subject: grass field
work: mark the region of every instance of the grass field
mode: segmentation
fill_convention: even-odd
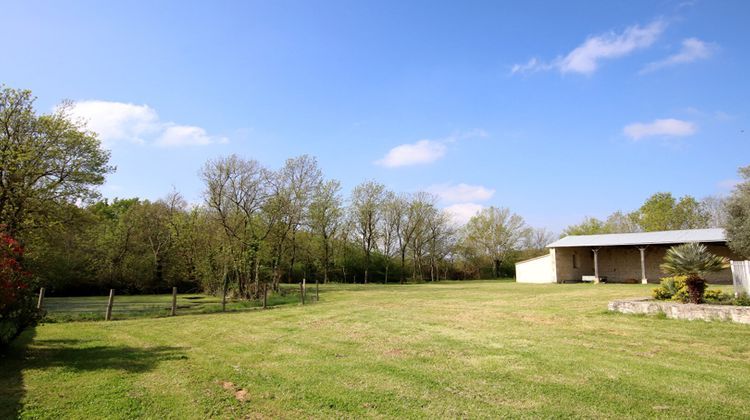
[[[9,355],[0,360],[0,418],[26,417],[31,418],[198,418],[405,417],[416,418],[475,417],[700,418],[747,418],[750,408],[750,326],[737,324],[678,321],[661,318],[606,313],[609,299],[648,295],[650,288],[638,285],[529,285],[489,281],[396,286],[325,286],[319,303],[305,306],[289,305],[270,310],[103,322],[52,323],[24,333]]]
[[[45,322],[61,322],[87,320],[104,320],[108,296],[86,296],[84,297],[49,297],[44,300]],[[160,317],[169,316],[171,311],[172,295],[115,295],[113,306],[112,319],[116,320],[149,317]],[[221,297],[198,294],[182,294],[177,297],[176,313],[180,315],[213,313],[222,311]],[[269,293],[266,305],[270,307],[300,302],[300,298],[297,285],[281,285],[281,293]],[[226,311],[238,311],[262,308],[262,300],[227,300]],[[308,288],[308,299],[312,296]]]

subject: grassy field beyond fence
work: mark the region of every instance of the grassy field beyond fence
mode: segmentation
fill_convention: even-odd
[[[85,296],[81,297],[45,297],[42,308],[46,311],[45,322],[87,321],[104,320],[108,300],[108,296]],[[171,315],[172,299],[172,294],[154,295],[119,295],[116,292],[113,303],[112,320],[148,317],[162,317]],[[197,294],[177,294],[176,315],[222,312],[222,300],[220,296]],[[279,293],[269,292],[267,303],[268,307],[300,302],[298,285],[282,285]],[[261,308],[262,300],[246,300],[228,299],[226,306],[226,311],[236,311]],[[311,295],[309,287],[307,293],[309,299]]]
[[[606,309],[609,300],[649,295],[652,285],[527,285],[508,282],[488,281],[406,285],[324,285],[319,305],[287,305],[271,311],[249,311],[108,322],[46,323],[24,333],[0,364],[0,418],[359,418],[363,417],[464,418],[747,418],[750,408],[750,326],[719,322],[686,321],[608,313]]]

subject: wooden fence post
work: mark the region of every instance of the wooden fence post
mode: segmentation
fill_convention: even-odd
[[[304,295],[304,286],[302,282],[300,282],[300,290],[301,304],[303,305],[305,304]]]
[[[114,293],[115,289],[110,289],[110,292],[106,311],[105,318],[106,322],[111,320],[113,304]]]
[[[43,306],[43,302],[45,293],[45,288],[43,287],[41,287],[39,293],[38,301],[37,305],[37,309],[40,310],[41,310]]]
[[[171,312],[171,316],[175,316],[176,314],[177,293],[177,287],[173,287],[172,290],[172,301]]]
[[[316,277],[316,283],[315,281],[316,288],[315,292],[316,296],[315,297],[315,301],[318,302],[319,300],[319,280],[317,276]]]

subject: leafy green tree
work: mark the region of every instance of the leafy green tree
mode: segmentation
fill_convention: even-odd
[[[364,277],[363,281],[366,285],[369,277],[372,251],[377,245],[378,233],[378,229],[382,215],[382,204],[385,197],[385,188],[383,185],[373,181],[369,181],[356,186],[353,191],[351,197],[350,218],[354,227],[355,234],[365,256]]]
[[[318,184],[314,197],[309,209],[309,221],[312,231],[320,237],[322,253],[321,265],[323,269],[323,280],[325,284],[329,281],[329,272],[331,267],[332,241],[336,234],[340,226],[343,212],[340,194],[340,182],[332,180]]]
[[[109,152],[102,150],[96,134],[87,130],[83,122],[73,120],[69,114],[71,103],[63,103],[51,114],[37,115],[33,107],[34,101],[30,91],[1,87],[0,92],[0,223],[4,224],[9,235],[19,237],[25,229],[45,227],[54,221],[50,219],[55,206],[90,199],[98,195],[94,187],[102,184],[107,173],[113,171],[113,167],[108,166]]]
[[[640,227],[644,231],[655,231],[704,228],[708,227],[709,220],[709,216],[705,210],[696,199],[690,196],[684,196],[679,201],[674,198],[671,193],[656,193],[647,199],[635,214],[634,217]]]
[[[528,229],[522,217],[505,208],[498,208],[493,206],[482,210],[470,219],[463,229],[463,240],[464,246],[475,249],[474,253],[489,258],[492,262],[494,276],[499,278],[501,264],[512,257],[521,247],[524,239],[528,234]]]
[[[563,232],[561,236],[576,235],[586,235],[599,234],[612,233],[609,226],[605,222],[593,217],[586,217],[580,224],[568,226]]]
[[[737,185],[726,204],[726,223],[725,227],[729,245],[732,250],[746,258],[750,259],[750,166],[745,166],[738,170],[744,181]]]
[[[665,255],[664,262],[660,267],[662,271],[668,274],[678,276],[686,276],[686,285],[688,289],[689,297],[690,302],[697,304],[702,302],[703,296],[705,289],[705,281],[703,278],[706,274],[719,271],[728,267],[728,262],[726,258],[714,255],[708,251],[705,245],[698,243],[688,243],[671,247]]]

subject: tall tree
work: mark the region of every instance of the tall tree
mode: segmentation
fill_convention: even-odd
[[[222,226],[226,239],[226,249],[231,255],[231,266],[226,269],[238,282],[240,296],[248,295],[247,284],[248,280],[253,277],[252,272],[258,269],[258,252],[262,238],[258,233],[254,224],[258,214],[268,199],[268,189],[266,171],[257,161],[243,159],[235,155],[208,161],[202,170],[202,177],[206,186],[205,195],[206,203]],[[257,276],[255,274],[257,292]]]
[[[640,227],[644,231],[656,231],[686,229],[704,228],[708,226],[708,216],[697,201],[692,196],[683,196],[679,201],[674,198],[671,193],[656,193],[647,199],[634,215],[635,219]]]
[[[33,107],[34,101],[30,91],[10,89],[3,86],[0,90],[0,224],[5,225],[6,232],[12,236],[18,236],[24,229],[44,226],[50,223],[49,217],[56,205],[74,203],[96,197],[98,192],[93,188],[104,183],[105,175],[115,169],[108,164],[110,154],[102,149],[96,134],[87,130],[83,122],[72,119],[69,114],[71,103],[67,102],[57,107],[52,114],[37,115]]]
[[[350,216],[363,251],[365,256],[364,277],[364,284],[368,283],[372,249],[377,245],[378,226],[382,215],[382,204],[384,197],[385,188],[383,185],[373,181],[367,181],[355,187],[352,193],[351,198]]]
[[[555,240],[555,234],[544,228],[531,228],[527,230],[527,235],[524,239],[524,246],[529,253],[528,257],[533,257],[547,253],[545,247]]]
[[[586,217],[580,224],[568,226],[562,233],[561,236],[576,235],[585,235],[600,234],[611,233],[610,228],[607,223],[593,217]]]
[[[293,272],[297,254],[297,232],[307,220],[310,203],[322,182],[322,172],[318,166],[317,159],[309,155],[302,155],[287,160],[279,172],[280,187],[278,191],[286,204],[285,209],[286,231],[282,233],[282,245],[277,248],[282,252],[284,248],[284,241],[288,239],[290,252],[289,269],[289,280],[293,281]],[[281,255],[277,255],[280,263]]]
[[[727,213],[727,203],[728,199],[725,197],[717,195],[711,195],[713,196],[708,196],[701,200],[700,204],[708,219],[708,227],[715,228],[723,227],[726,225],[728,216]]]
[[[389,282],[388,281],[391,262],[396,245],[396,239],[398,230],[403,218],[403,206],[400,198],[391,191],[387,191],[384,196],[382,213],[381,244],[382,252],[385,258],[385,283]]]
[[[493,266],[493,271],[496,278],[500,276],[500,270],[501,264],[512,256],[520,247],[524,238],[527,234],[528,229],[522,217],[505,208],[498,208],[493,206],[482,210],[470,219],[463,229],[463,238],[465,246],[474,247],[479,255],[483,255],[491,259]]]
[[[750,166],[746,166],[738,169],[743,181],[736,186],[726,205],[727,218],[725,227],[729,245],[731,249],[745,258],[750,259]]]
[[[340,225],[343,210],[340,194],[341,187],[339,182],[335,180],[330,180],[326,182],[320,183],[316,190],[309,212],[309,220],[312,230],[315,234],[319,235],[322,246],[322,259],[321,263],[323,270],[323,280],[325,284],[329,281],[329,271],[331,267],[332,240],[335,236]]]

